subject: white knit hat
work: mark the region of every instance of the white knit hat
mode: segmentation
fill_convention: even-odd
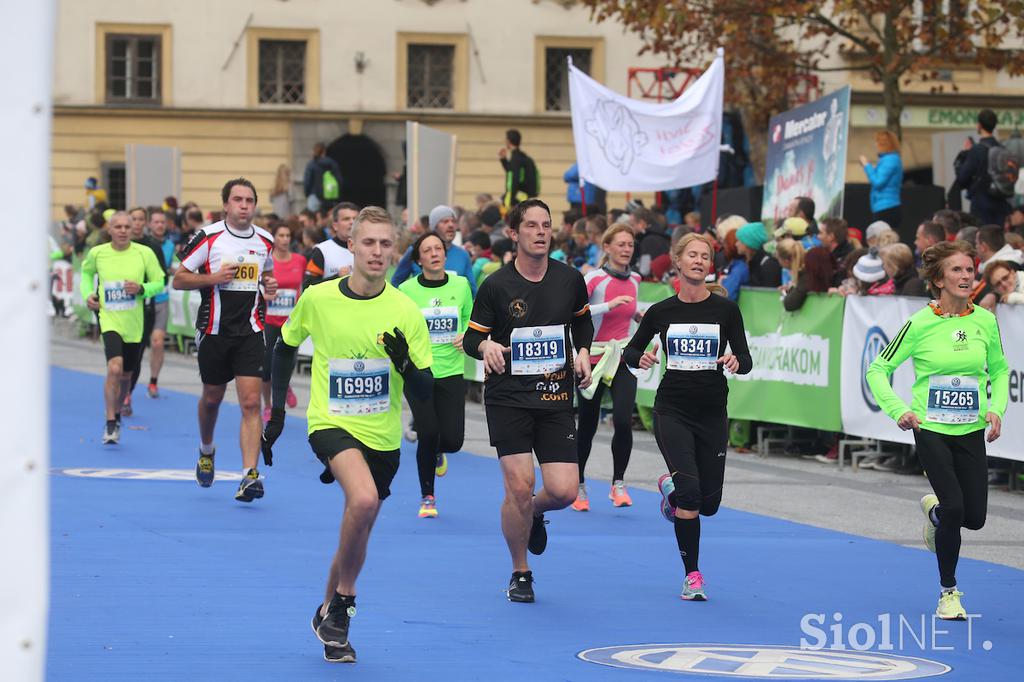
[[[866,239],[872,239],[879,236],[886,231],[892,231],[891,225],[884,221],[878,220],[869,225],[866,230]]]
[[[884,269],[882,261],[878,255],[877,250],[872,248],[869,252],[859,258],[853,268],[853,274],[856,279],[868,283],[873,283],[881,281],[887,277]]]

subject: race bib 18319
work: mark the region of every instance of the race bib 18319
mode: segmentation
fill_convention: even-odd
[[[566,364],[565,331],[563,325],[546,325],[548,326],[526,327],[514,329],[510,337],[511,351],[511,375],[534,375],[551,373],[564,369]]]

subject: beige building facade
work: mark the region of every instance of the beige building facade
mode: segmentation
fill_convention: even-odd
[[[65,203],[83,203],[85,178],[98,176],[114,198],[121,196],[126,143],[174,146],[181,151],[182,199],[196,201],[206,210],[219,208],[218,190],[227,178],[243,174],[254,181],[262,196],[269,193],[279,164],[291,166],[296,210],[302,206],[301,176],[313,143],[358,139],[379,149],[387,172],[381,180],[392,203],[395,183],[392,174],[401,170],[405,120],[415,120],[458,135],[455,202],[471,206],[477,192],[501,193],[503,177],[497,153],[508,127],[521,130],[524,150],[536,159],[542,176],[542,196],[556,208],[565,207],[563,173],[574,161],[564,63],[567,54],[607,86],[625,93],[630,67],[657,67],[661,60],[637,56],[642,44],[613,24],[593,24],[584,8],[553,0],[335,0],[181,0],[177,2],[94,0],[62,0],[59,7],[55,73],[52,201],[55,217]]]
[[[125,145],[131,143],[175,146],[181,152],[182,200],[195,200],[206,210],[219,208],[218,190],[227,178],[244,175],[254,180],[262,196],[268,196],[279,164],[292,168],[294,209],[302,208],[301,174],[316,141],[380,153],[366,165],[383,201],[394,204],[395,175],[403,166],[404,121],[415,120],[458,136],[454,202],[470,207],[477,192],[501,193],[503,177],[496,155],[508,127],[523,132],[523,149],[537,161],[542,177],[542,196],[556,209],[565,208],[563,173],[574,160],[564,63],[567,55],[614,91],[628,93],[630,68],[663,66],[662,58],[638,55],[642,43],[615,23],[593,24],[588,11],[569,0],[181,0],[170,4],[156,0],[60,0],[56,41],[52,190],[53,215],[58,217],[64,203],[83,204],[85,178],[97,176],[115,199],[124,196]],[[980,107],[995,108],[1004,123],[1024,124],[1024,80],[968,66],[943,72],[943,94],[931,93],[931,84],[907,87],[903,154],[906,169],[919,173],[931,169],[933,134],[970,128]],[[820,78],[822,93],[850,84],[853,90],[847,182],[864,182],[857,155],[874,155],[873,133],[885,127],[879,87],[855,73],[829,72]],[[622,205],[625,196],[612,194],[610,205]]]

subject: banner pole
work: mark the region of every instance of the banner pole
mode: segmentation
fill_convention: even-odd
[[[587,217],[587,204],[586,197],[585,184],[584,180],[580,176],[579,183],[581,198],[581,204],[582,214],[584,218]]]
[[[712,207],[711,225],[714,226],[717,221],[717,211],[718,189],[718,181],[716,177],[713,184]]]

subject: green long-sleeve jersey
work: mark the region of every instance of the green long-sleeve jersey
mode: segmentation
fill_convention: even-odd
[[[895,420],[911,409],[921,421],[921,428],[948,435],[964,435],[986,427],[985,415],[990,411],[1002,418],[1008,403],[1009,369],[1002,347],[997,320],[993,314],[977,306],[966,316],[944,317],[928,306],[913,315],[870,365],[865,377],[882,411]],[[896,394],[889,383],[889,377],[908,357],[912,357],[916,376],[912,391],[912,406],[908,407]],[[991,403],[987,396],[987,385],[991,382]]]
[[[80,291],[85,300],[97,292],[100,305],[99,315],[101,332],[116,331],[127,344],[141,342],[143,331],[143,307],[139,299],[156,295],[162,291],[165,283],[165,274],[152,250],[132,241],[125,250],[117,251],[110,242],[91,248],[82,266]],[[131,295],[126,292],[124,287],[126,280],[142,284],[141,294]],[[99,279],[98,291],[94,280],[97,274]]]
[[[457,335],[465,333],[473,307],[472,293],[467,279],[448,271],[444,280],[432,281],[421,275],[407,280],[399,286],[399,290],[412,299],[426,320],[431,341],[433,362],[431,369],[434,377],[438,379],[463,374],[465,370],[465,357],[462,351],[453,345]]]

